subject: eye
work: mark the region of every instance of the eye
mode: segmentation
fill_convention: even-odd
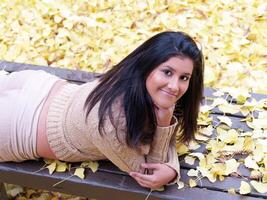
[[[165,75],[167,76],[171,76],[172,75],[172,71],[168,69],[163,69],[165,70],[162,70]]]
[[[184,75],[180,77],[181,80],[186,81],[190,79],[190,77],[188,76],[184,76]]]

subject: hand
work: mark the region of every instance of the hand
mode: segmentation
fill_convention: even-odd
[[[175,178],[177,176],[177,172],[173,169],[165,164],[157,163],[143,163],[140,167],[152,170],[153,170],[153,174],[144,174],[136,172],[130,172],[130,176],[134,178],[138,183],[139,184],[144,187],[154,189],[160,188],[161,186],[165,185]]]
[[[175,107],[175,103],[172,107],[165,109],[167,108],[161,108],[157,105],[155,103],[155,112],[157,119],[157,125],[162,127],[167,126],[169,126],[171,123],[172,118]]]

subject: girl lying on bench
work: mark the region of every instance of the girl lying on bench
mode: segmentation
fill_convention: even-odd
[[[27,70],[0,76],[0,162],[9,161],[21,161],[31,159],[37,159],[41,157],[71,162],[108,159],[122,170],[129,173],[142,187],[156,188],[169,183],[175,183],[179,178],[179,163],[175,145],[176,135],[179,128],[179,140],[184,142],[192,139],[197,127],[197,119],[203,88],[203,55],[191,37],[182,32],[162,32],[150,38],[110,70],[93,81],[80,85],[73,84],[43,71]]]

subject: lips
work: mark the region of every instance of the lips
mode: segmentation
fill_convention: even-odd
[[[166,91],[167,90],[160,90],[169,96],[176,98],[178,98],[178,95],[174,93]]]

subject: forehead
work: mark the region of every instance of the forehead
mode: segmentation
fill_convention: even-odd
[[[158,67],[162,68],[163,67],[168,67],[176,71],[180,72],[189,73],[191,74],[193,70],[193,62],[190,58],[186,57],[176,56],[170,58],[166,61],[160,64]]]

